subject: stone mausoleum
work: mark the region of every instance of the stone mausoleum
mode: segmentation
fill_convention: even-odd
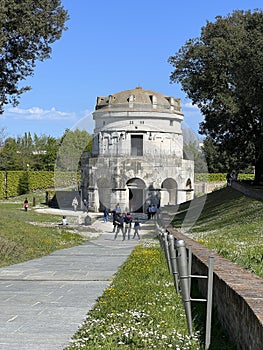
[[[112,209],[118,204],[124,212],[145,212],[148,206],[152,204],[158,206],[175,205],[193,198],[194,170],[194,162],[183,158],[183,138],[181,125],[183,118],[179,99],[167,96],[157,92],[136,87],[135,89],[123,91],[110,95],[97,97],[96,107],[93,116],[95,124],[92,156],[88,158],[82,170],[82,188],[83,198],[87,198],[90,211],[102,210],[106,207]]]

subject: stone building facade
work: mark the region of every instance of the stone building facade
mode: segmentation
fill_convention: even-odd
[[[184,159],[183,154],[183,138],[181,126],[183,115],[181,111],[180,100],[172,97],[168,97],[155,91],[147,90],[137,87],[137,88],[97,98],[96,106],[93,116],[95,124],[92,156],[86,161],[82,171],[82,186],[83,196],[88,198],[89,210],[94,211],[101,210],[105,207],[113,209],[118,203],[123,211],[138,212],[145,212],[147,207],[152,204],[158,206],[175,205],[193,198],[194,170],[193,161]]]

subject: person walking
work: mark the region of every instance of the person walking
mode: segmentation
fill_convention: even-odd
[[[74,197],[73,202],[72,200],[72,205],[75,212],[77,210],[78,202],[77,197]]]
[[[109,212],[107,208],[105,208],[104,211],[103,216],[103,220],[105,223],[109,221],[108,220]]]
[[[135,218],[134,227],[134,233],[133,240],[136,236],[137,234],[139,241],[140,239],[139,231],[140,229],[140,223],[138,219],[139,218]]]
[[[24,210],[27,211],[28,209],[29,203],[27,199],[27,197],[24,201]]]
[[[152,204],[151,209],[151,217],[153,220],[155,216],[157,211],[157,208],[155,204]]]
[[[125,240],[124,225],[124,218],[122,213],[119,213],[117,216],[115,221],[116,225],[117,228],[116,233],[114,237],[114,239],[116,239],[120,231],[121,231],[123,236],[123,240]]]
[[[128,240],[130,240],[130,236],[132,224],[132,217],[130,213],[128,212],[125,217],[124,219],[125,223],[125,231],[124,236],[126,237],[127,232],[128,234]]]
[[[115,232],[116,228],[117,224],[116,226],[117,214],[116,209],[113,209],[111,212],[112,217],[113,229],[113,233]]]
[[[226,178],[227,182],[227,186],[231,186],[232,182],[232,177],[230,173],[227,173]]]
[[[83,210],[84,214],[86,212],[88,212],[88,204],[86,199],[84,199],[83,202]]]
[[[147,217],[149,221],[151,218],[151,207],[150,204],[147,208]]]

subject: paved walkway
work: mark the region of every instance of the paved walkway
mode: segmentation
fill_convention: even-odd
[[[112,224],[100,222],[101,228],[103,232],[99,237],[80,246],[57,251],[48,256],[27,262],[14,265],[0,269],[0,350],[61,350],[65,347],[84,319],[86,314],[94,305],[97,299],[109,285],[112,277],[127,258],[137,243],[137,240],[122,241],[122,236],[113,241]]]

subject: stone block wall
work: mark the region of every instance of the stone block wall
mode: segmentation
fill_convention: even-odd
[[[208,275],[208,265],[210,256],[214,256],[213,302],[213,306],[217,309],[219,319],[222,325],[231,338],[235,341],[238,350],[263,350],[263,280],[255,275],[231,262],[172,228],[167,229],[177,239],[183,239],[186,243],[187,249],[191,244],[193,256],[192,274],[203,275]],[[201,279],[197,279],[200,290],[204,297],[206,296],[207,286],[207,280]]]
[[[194,186],[195,190],[195,195],[206,194],[204,193],[209,193],[215,190],[223,187],[226,186],[226,182],[225,181],[223,182],[195,182]]]

